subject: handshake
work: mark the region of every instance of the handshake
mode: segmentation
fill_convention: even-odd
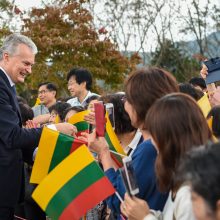
[[[62,123],[54,124],[44,125],[51,129],[56,130],[67,135],[73,136],[75,137],[76,132],[77,134],[77,130],[76,126],[73,125],[69,123],[64,122]],[[33,120],[28,120],[27,122],[26,120],[26,124],[25,128],[29,128],[27,129],[39,127],[41,126],[38,124]]]
[[[77,135],[75,135],[77,132],[77,128],[73,125],[69,123],[63,122],[65,123],[61,123],[55,124],[54,125],[59,132],[72,136],[76,137],[75,136]]]

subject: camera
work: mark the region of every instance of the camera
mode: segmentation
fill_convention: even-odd
[[[212,58],[209,60],[204,62],[204,63],[208,69],[208,74],[206,78],[206,84],[208,84],[213,83],[220,80],[220,58],[218,57],[214,58]]]
[[[105,109],[107,113],[108,111],[108,116],[111,124],[114,130],[115,128],[115,120],[114,111],[114,107],[113,103],[106,103],[105,105]]]
[[[123,167],[119,169],[124,185],[126,190],[130,196],[134,196],[138,194],[139,192],[139,188],[138,186],[136,177],[133,166],[132,165],[132,161],[131,157],[126,157],[124,158],[123,159]]]

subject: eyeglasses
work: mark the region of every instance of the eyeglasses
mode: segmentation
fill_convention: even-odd
[[[48,90],[40,90],[42,91],[38,91],[38,95],[47,93],[48,92],[50,91]]]
[[[68,86],[72,86],[78,84],[75,80],[73,80],[75,81],[72,80],[68,81],[67,87]]]

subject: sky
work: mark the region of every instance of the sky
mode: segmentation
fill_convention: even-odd
[[[15,4],[19,7],[22,7],[20,8],[26,10],[28,9],[35,6],[35,7],[40,6],[40,2],[42,1],[39,0],[15,0]]]
[[[14,1],[17,6],[22,10],[27,10],[31,8],[32,7],[39,7],[41,2],[41,0],[11,0],[12,2]],[[180,36],[177,29],[175,30],[174,28],[173,32],[174,36],[175,36],[176,40],[181,40],[179,39],[180,37],[182,41],[183,40],[191,40],[191,37],[189,36],[184,39],[182,39],[185,36]],[[149,36],[148,39],[148,45],[151,45],[148,47],[150,47],[156,43],[153,43],[153,42],[149,44],[149,39],[153,39],[153,36]],[[215,3],[219,5],[220,8],[220,0],[212,0],[212,3]],[[133,48],[134,46],[132,42],[131,46],[130,43],[128,49],[132,50],[135,48]],[[200,3],[201,5],[203,2],[203,0],[198,0]],[[146,48],[146,50],[150,50],[150,48]],[[183,10],[185,11],[183,5]],[[177,32],[178,33],[174,33],[176,32]],[[188,0],[190,1],[192,0]]]

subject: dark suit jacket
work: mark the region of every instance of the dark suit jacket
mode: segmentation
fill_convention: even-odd
[[[9,82],[5,74],[4,74],[0,68],[0,207],[14,207],[21,197],[22,191],[24,187],[23,170],[23,160],[27,159],[28,161],[32,161],[32,155],[34,148],[38,146],[38,144],[42,130],[41,128],[37,129],[26,129],[22,128],[20,112],[18,104],[17,99],[13,93]]]

